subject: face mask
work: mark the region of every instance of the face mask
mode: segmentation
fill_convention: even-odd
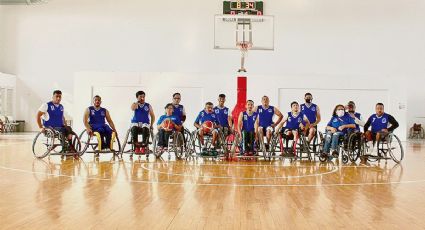
[[[337,110],[337,112],[336,113],[338,117],[342,117],[344,114],[344,110]]]
[[[306,103],[311,103],[312,99],[306,99]]]

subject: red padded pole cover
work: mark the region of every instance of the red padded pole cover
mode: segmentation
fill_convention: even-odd
[[[238,119],[240,112],[246,111],[245,110],[245,106],[247,98],[247,77],[243,76],[238,76],[237,79],[237,101],[235,106],[232,112],[233,122],[233,124],[237,125]]]

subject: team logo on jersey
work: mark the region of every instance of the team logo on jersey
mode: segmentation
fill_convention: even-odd
[[[292,118],[289,117],[288,120],[288,122],[291,122]]]
[[[215,112],[217,115],[219,113],[219,109],[216,109]]]
[[[244,115],[244,120],[247,120],[247,115]]]
[[[93,110],[91,110],[91,115],[94,116],[95,115],[95,111]]]
[[[332,121],[334,122],[338,122],[338,119],[336,118]]]
[[[302,121],[302,119],[300,118],[298,118],[298,122],[301,123]]]
[[[145,106],[144,109],[145,111],[149,111],[149,107],[147,106]]]
[[[386,123],[387,122],[386,118],[383,118],[382,121],[382,123]]]
[[[228,114],[228,110],[224,110],[224,114],[228,115],[226,114]]]
[[[313,108],[311,109],[313,112],[317,110],[316,109],[315,107],[311,107]]]
[[[270,112],[271,114],[272,110],[271,107],[270,109],[269,107],[268,112]]]
[[[216,117],[215,114],[210,115],[214,118]]]
[[[101,116],[105,116],[105,112],[103,110],[101,113]]]

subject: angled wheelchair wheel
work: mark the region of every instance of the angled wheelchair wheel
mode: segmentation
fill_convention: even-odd
[[[72,152],[76,155],[81,156],[85,153],[83,152],[82,151],[82,145],[78,135],[74,132],[72,132],[71,135],[72,135],[71,144],[72,145],[71,152]]]
[[[352,162],[356,162],[363,153],[364,149],[364,140],[361,133],[354,133],[349,136],[348,145],[348,156],[350,161]]]
[[[43,158],[47,156],[52,151],[55,146],[55,139],[53,130],[49,129],[46,129],[45,132],[39,132],[36,136],[33,141],[32,147],[33,155],[37,158]]]
[[[387,147],[389,151],[389,153],[394,162],[399,163],[403,160],[404,156],[404,150],[401,142],[399,138],[394,134],[390,133],[387,138]]]
[[[185,145],[184,138],[181,132],[177,132],[173,135],[175,135],[173,139],[173,148],[175,155],[177,159],[182,159],[184,156],[184,147]]]

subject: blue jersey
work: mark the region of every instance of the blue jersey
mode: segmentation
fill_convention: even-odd
[[[259,118],[259,126],[265,128],[266,128],[272,125],[273,123],[273,117],[275,112],[273,106],[269,106],[268,108],[264,108],[263,106],[258,106],[257,111]]]
[[[47,105],[47,111],[49,118],[49,120],[45,121],[43,119],[43,126],[48,127],[64,127],[63,117],[64,115],[64,109],[63,105],[59,104],[60,105],[56,105],[52,102],[48,102]]]
[[[182,124],[181,119],[173,115],[169,116],[165,115],[162,115],[159,119],[157,123],[157,125],[161,125],[162,124],[164,120],[169,119],[175,124],[181,126],[179,125],[183,125]],[[176,128],[172,129],[175,130],[175,129]]]
[[[289,129],[294,130],[298,129],[301,123],[303,123],[304,114],[301,112],[299,112],[297,116],[294,117],[292,112],[288,112],[288,117],[285,126],[285,128]]]
[[[310,123],[312,123],[316,122],[317,118],[317,105],[312,103],[309,108],[306,104],[301,104],[301,112],[305,114]]]
[[[358,119],[360,120],[361,118],[361,114],[356,112],[355,112],[354,116]],[[357,123],[356,126],[356,130],[355,128],[356,131],[360,131],[360,127]]]
[[[136,110],[134,110],[134,115],[131,121],[133,123],[139,123],[150,124],[150,120],[149,116],[150,110],[150,105],[147,103],[143,103],[145,104],[138,104],[138,106]]]
[[[218,122],[216,114],[214,112],[210,113],[208,113],[204,110],[198,114],[198,115],[195,121],[195,123],[202,124],[206,121],[210,121],[216,124],[218,124]]]
[[[371,121],[372,133],[376,133],[381,131],[382,129],[386,129],[388,128],[389,118],[388,114],[384,113],[381,117],[379,117],[375,114],[372,115],[369,119],[370,123]]]
[[[173,105],[173,111],[172,115],[180,119],[181,121],[183,118],[184,110],[184,106],[179,104],[177,105]]]
[[[221,125],[223,127],[229,127],[228,119],[229,113],[229,109],[226,107],[221,108],[217,106],[215,108],[214,106],[214,111],[217,117],[219,125]]]
[[[101,127],[106,124],[106,109],[101,107],[97,111],[96,109],[93,105],[88,108],[89,112],[89,123],[91,127],[97,129],[95,128]]]
[[[355,124],[354,119],[347,113],[345,113],[344,116],[341,117],[335,116],[334,115],[328,123],[327,126],[333,127],[333,128],[337,129],[341,126],[344,125]],[[349,129],[345,129],[341,132],[346,133],[347,133]]]
[[[242,131],[251,132],[255,131],[255,123],[258,116],[259,116],[257,112],[253,112],[253,113],[254,114],[250,115],[245,111],[244,113],[243,111],[243,115],[242,119],[243,119]]]

